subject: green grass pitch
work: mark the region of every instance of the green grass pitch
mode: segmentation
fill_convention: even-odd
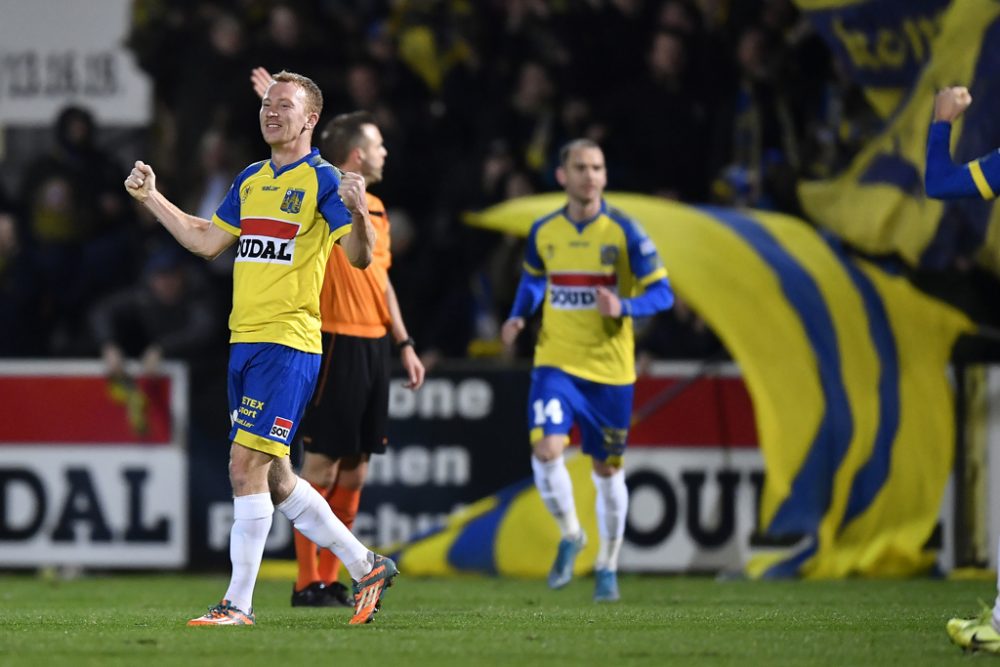
[[[549,591],[543,582],[474,577],[434,580],[401,577],[387,595],[384,608],[371,626],[350,627],[348,609],[291,609],[289,582],[260,581],[255,598],[258,626],[250,628],[186,628],[185,620],[201,613],[225,591],[225,576],[161,575],[86,576],[73,581],[46,581],[30,575],[0,576],[0,665],[184,665],[295,667],[321,665],[386,667],[508,665],[527,666],[720,665],[940,666],[991,662],[991,656],[969,656],[950,644],[943,628],[948,617],[977,612],[977,600],[993,600],[993,582],[945,580],[786,582],[716,581],[710,578],[622,576],[622,603],[599,606],[591,601],[593,579],[579,578],[562,591]]]

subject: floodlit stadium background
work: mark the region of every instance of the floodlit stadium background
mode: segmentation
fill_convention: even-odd
[[[325,116],[361,108],[375,112],[390,150],[384,182],[372,190],[387,202],[393,226],[394,284],[431,379],[418,395],[393,387],[390,454],[375,461],[356,528],[364,541],[392,547],[407,572],[437,574],[470,571],[532,576],[543,573],[558,535],[530,486],[525,410],[532,337],[506,352],[496,338],[516,288],[526,224],[560,204],[552,174],[559,145],[581,135],[599,140],[608,156],[610,199],[638,218],[657,243],[681,300],[672,313],[641,324],[635,430],[626,466],[633,497],[622,569],[643,572],[741,572],[756,576],[896,576],[995,564],[1000,517],[988,479],[998,479],[998,348],[1000,236],[991,202],[933,203],[922,194],[923,148],[935,88],[954,83],[969,85],[976,102],[956,132],[956,158],[970,160],[1000,145],[994,72],[1000,71],[1000,5],[972,0],[848,0],[322,3],[0,0],[0,478],[0,567],[175,568],[225,570],[231,507],[226,470],[225,364],[230,262],[199,263],[176,252],[176,244],[124,194],[121,183],[135,158],[155,166],[160,187],[186,210],[210,216],[240,166],[264,156],[249,77],[252,66],[298,71],[318,80],[326,97]],[[178,273],[184,305],[163,313],[163,328],[207,311],[208,324],[173,340],[160,374],[109,384],[100,358],[108,302],[166,272]],[[276,520],[267,555],[276,561],[291,556],[290,528]],[[135,358],[149,342],[136,323],[118,323],[121,344]],[[593,512],[590,484],[577,460],[578,507]]]

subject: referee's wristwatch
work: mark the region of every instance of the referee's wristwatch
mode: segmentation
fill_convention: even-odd
[[[400,353],[406,347],[415,347],[415,342],[412,337],[408,337],[399,342],[395,344],[397,349]]]

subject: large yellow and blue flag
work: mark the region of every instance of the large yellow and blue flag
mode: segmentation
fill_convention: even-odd
[[[796,547],[751,561],[747,571],[754,576],[905,576],[927,571],[936,556],[924,546],[935,527],[952,460],[955,427],[947,364],[955,337],[974,328],[965,315],[917,290],[905,279],[847,255],[840,245],[801,220],[781,215],[711,207],[692,207],[641,195],[609,193],[607,200],[641,222],[660,250],[676,292],[709,322],[740,366],[752,398],[766,473],[759,520],[761,533],[775,537],[801,537]],[[558,536],[529,480],[470,507],[441,530],[401,550],[402,565],[413,572],[432,574],[471,570],[507,574],[542,574]],[[470,223],[514,234],[527,234],[531,221],[561,205],[562,193],[519,198],[467,217]],[[586,459],[571,462],[579,509],[590,513],[593,502]]]
[[[923,188],[926,144],[935,91],[949,85],[967,85],[976,101],[955,127],[953,148],[956,161],[966,162],[986,154],[1000,145],[1000,90],[995,81],[1000,68],[1000,3],[971,0],[796,0],[844,66],[885,116],[885,125],[876,138],[865,146],[842,173],[829,180],[801,182],[798,189],[805,216],[858,250],[871,255],[898,255],[910,266],[937,270],[953,267],[957,260],[971,260],[1000,275],[1000,210],[992,202],[972,201],[942,202],[926,198]]]
[[[795,0],[795,5],[822,37],[850,80],[861,87],[868,101],[881,118],[887,118],[895,112],[917,79],[922,69],[930,59],[934,40],[941,33],[941,24],[951,0]]]

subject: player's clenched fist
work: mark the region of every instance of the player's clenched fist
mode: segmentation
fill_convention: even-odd
[[[155,191],[155,174],[150,166],[141,161],[136,161],[134,166],[129,175],[124,182],[125,187],[128,193],[134,198],[140,202],[144,202],[151,192]]]
[[[357,173],[351,172],[343,172],[338,190],[339,194],[347,208],[353,213],[367,212],[367,204],[365,196],[365,182],[363,176]]]
[[[616,318],[620,317],[622,313],[622,307],[620,299],[614,292],[603,286],[596,287],[596,302],[598,311],[602,316]]]
[[[971,105],[972,99],[971,95],[966,87],[959,86],[942,89],[938,92],[935,98],[934,111],[934,121],[940,121],[951,122],[955,120]]]
[[[511,346],[525,326],[525,320],[521,317],[511,317],[503,323],[501,330],[501,339],[504,345]]]

